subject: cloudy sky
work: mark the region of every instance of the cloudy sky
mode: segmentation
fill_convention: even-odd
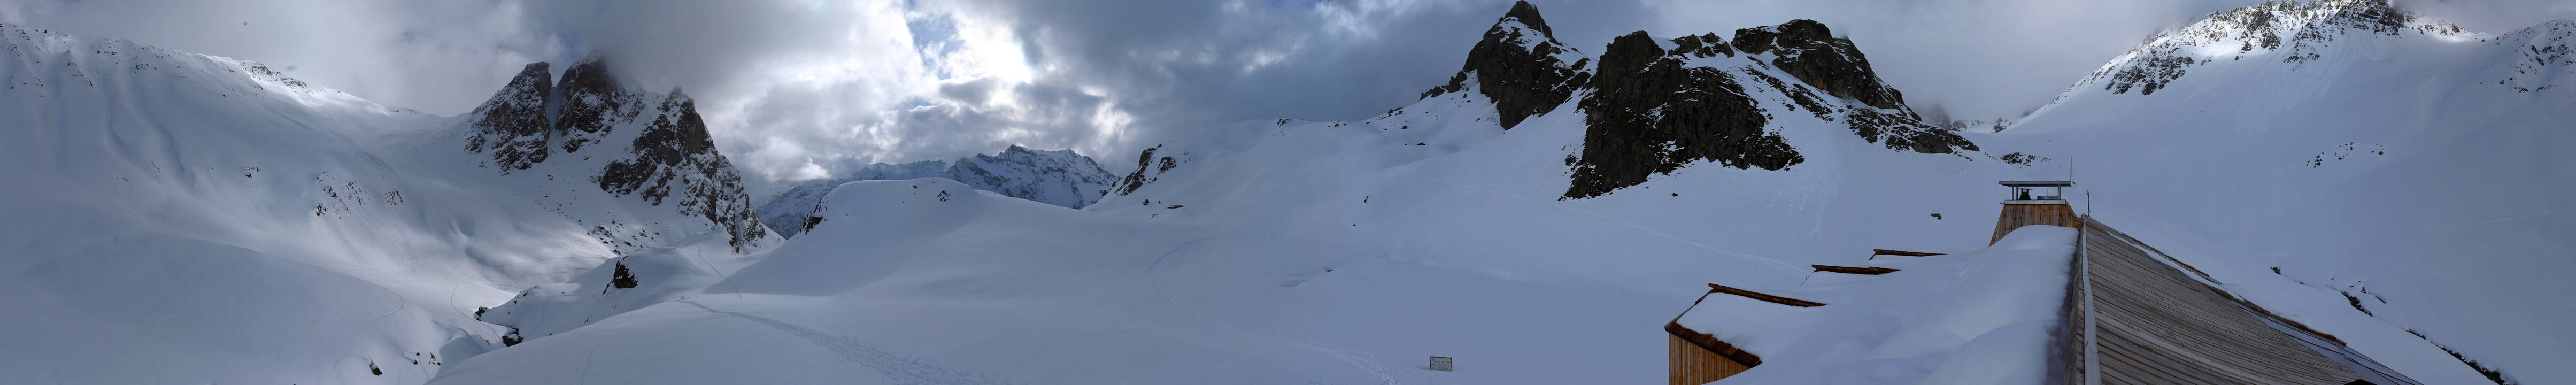
[[[592,52],[608,56],[630,80],[652,88],[682,87],[699,101],[723,150],[759,182],[816,178],[866,162],[942,159],[996,151],[1008,145],[1078,150],[1118,172],[1135,150],[1187,131],[1242,119],[1360,119],[1404,105],[1457,70],[1471,44],[1509,6],[1510,0],[938,0],[527,1],[233,0],[0,0],[0,22],[131,40],[184,51],[260,61],[301,79],[392,105],[443,115],[464,113],[487,98],[526,62],[566,63]],[[1592,52],[1615,36],[1642,29],[1659,36],[1729,31],[1801,18],[1820,20],[1864,49],[1878,71],[1921,109],[1937,108],[1964,119],[2017,116],[2158,30],[2181,25],[2210,12],[2257,3],[2250,0],[1534,0],[1563,42]],[[2576,18],[2576,0],[2419,0],[2399,5],[2476,30],[2499,34],[2550,19]]]

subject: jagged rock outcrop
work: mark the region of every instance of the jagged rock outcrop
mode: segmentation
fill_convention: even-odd
[[[584,175],[601,190],[616,196],[632,195],[653,206],[674,205],[681,215],[705,218],[713,229],[728,233],[737,252],[769,233],[759,221],[738,172],[717,149],[690,97],[675,89],[665,94],[643,93],[620,81],[602,58],[595,56],[578,60],[556,81],[549,81],[548,63],[531,63],[501,91],[474,112],[465,133],[466,151],[492,154],[492,166],[507,174],[512,170],[545,169],[547,181],[559,175]],[[606,243],[611,230],[601,226],[596,233]]]
[[[1825,24],[1811,20],[1799,19],[1775,26],[1738,29],[1732,45],[1746,54],[1770,53],[1776,56],[1770,63],[1808,85],[1834,96],[1854,100],[1873,107],[1911,112],[1905,105],[1900,92],[1886,85],[1875,74],[1864,55],[1847,39],[1834,37]]]
[[[603,139],[609,135],[615,123],[634,119],[642,110],[642,95],[627,90],[614,74],[610,72],[605,60],[595,56],[578,61],[565,71],[554,100],[556,111],[555,129],[562,134],[561,146],[566,153],[578,152],[585,146]]]
[[[1568,160],[1573,169],[1572,184],[1563,197],[1573,199],[1588,198],[1645,182],[1652,174],[1667,173],[1694,161],[1711,161],[1726,167],[1780,169],[1805,161],[1781,136],[1764,130],[1769,117],[1745,92],[1744,87],[1725,71],[1716,68],[1683,66],[1685,59],[1706,49],[1680,54],[1669,53],[1642,30],[1613,40],[1602,54],[1597,73],[1590,83],[1592,93],[1580,102],[1588,127],[1581,157]]]
[[[551,91],[551,76],[548,63],[539,62],[526,65],[503,89],[495,93],[492,98],[469,114],[472,118],[469,128],[466,151],[476,153],[490,152],[494,165],[506,173],[510,170],[523,170],[547,159],[552,131],[547,123],[546,101]]]
[[[1167,155],[1157,158],[1155,153],[1164,146],[1159,145],[1145,149],[1140,152],[1137,169],[1119,180],[1111,192],[1120,195],[1129,195],[1147,184],[1158,180],[1159,176],[1178,165],[1177,159]]]
[[[1530,116],[1547,113],[1566,101],[1576,89],[1580,88],[1590,75],[1584,71],[1590,59],[1576,57],[1575,52],[1556,39],[1534,6],[1522,0],[1496,22],[1472,49],[1463,67],[1448,83],[1424,92],[1422,98],[1466,90],[1472,80],[1475,89],[1494,103],[1502,126],[1506,129],[1512,128]]]
[[[1824,25],[1806,19],[1775,26],[1737,30],[1737,40],[1729,42],[1715,34],[1689,35],[1670,40],[1670,49],[1642,31],[1615,39],[1603,53],[1587,86],[1592,91],[1577,104],[1587,116],[1583,152],[1567,159],[1573,178],[1564,199],[1590,198],[1644,182],[1653,175],[1671,172],[1690,163],[1708,161],[1727,168],[1780,170],[1806,160],[1770,126],[1776,118],[1804,121],[1803,116],[1771,116],[1766,105],[1830,124],[1838,120],[1861,139],[1895,149],[1935,155],[1978,148],[1962,136],[1922,122],[1903,101],[1900,93],[1884,84],[1849,40],[1833,38]],[[1754,54],[1755,65],[1706,59]],[[1774,72],[1800,78],[1798,83],[1787,82]]]
[[[749,197],[745,192],[739,175],[724,156],[718,153],[703,121],[694,108],[694,100],[674,88],[657,108],[658,112],[631,143],[633,158],[611,161],[595,179],[602,190],[619,195],[636,194],[646,201],[658,206],[674,195],[678,196],[677,205],[682,214],[703,217],[723,227],[733,238],[734,247],[740,248],[743,240],[756,239],[765,235],[766,229],[758,223]]]

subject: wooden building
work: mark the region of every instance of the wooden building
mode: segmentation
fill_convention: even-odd
[[[2088,216],[2078,215],[2060,195],[2032,195],[2032,188],[2073,186],[2071,181],[2001,181],[2013,193],[2004,203],[1990,245],[2023,226],[2044,225],[2077,228],[2063,310],[2058,313],[2065,331],[2050,353],[2054,362],[2048,376],[2070,385],[2185,384],[2422,385],[2345,346],[2339,339],[2287,319],[2223,290],[2212,276]],[[1713,318],[1763,319],[1791,309],[1820,306],[1824,304],[1710,284],[1711,290],[1664,327],[1668,333],[1670,385],[1699,385],[1727,378],[1761,364],[1761,358],[1721,340],[1721,330],[1696,330],[1683,325],[1723,329],[1728,324],[1708,321]],[[1896,272],[1893,268],[1814,265],[1817,273],[1832,273],[1840,283]],[[1720,301],[1727,312],[1695,315],[1690,311],[1706,311],[1701,304],[1720,294],[1730,298]],[[1872,256],[1934,257],[1941,254],[1878,250]]]
[[[1668,336],[1668,371],[1671,385],[1699,385],[1718,380],[1741,373],[1761,363],[1761,358],[1718,339],[1711,331],[1694,330],[1682,325],[1682,318],[1687,317],[1712,295],[1729,295],[1789,307],[1817,307],[1826,304],[1759,293],[1710,283],[1711,290],[1693,302],[1693,306],[1664,326]]]
[[[2015,229],[2030,225],[2049,225],[2076,228],[2082,227],[2075,211],[2062,197],[2062,188],[2075,185],[2070,181],[2001,181],[1997,183],[2007,187],[2011,194],[2002,203],[2003,207],[1989,244],[1998,241]],[[2039,187],[2049,187],[2054,189],[2050,195],[2033,195],[2033,190]]]

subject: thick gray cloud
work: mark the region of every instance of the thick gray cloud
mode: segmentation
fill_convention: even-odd
[[[1238,120],[1281,118],[1359,119],[1405,104],[1458,69],[1467,49],[1509,5],[1509,0],[774,0],[647,2],[600,0],[387,1],[383,0],[0,0],[0,21],[132,40],[179,50],[262,61],[297,77],[384,103],[439,114],[463,113],[484,100],[525,62],[572,60],[593,51],[608,56],[631,82],[657,89],[680,86],[698,99],[723,149],[760,182],[818,177],[868,163],[952,158],[1018,144],[1041,148],[1071,148],[1115,163],[1135,150],[1196,129]],[[2248,0],[2113,0],[2074,2],[2044,0],[1535,0],[1563,42],[1593,52],[1612,38],[1637,29],[1669,37],[1815,18],[1857,42],[1883,75],[1919,107],[1945,109],[1964,119],[2013,116],[2046,101],[2072,82],[2152,34],[2214,11],[2256,3]],[[2576,3],[2559,0],[2453,0],[2408,2],[2401,5],[2488,33],[2501,33],[2552,18],[2576,18]]]

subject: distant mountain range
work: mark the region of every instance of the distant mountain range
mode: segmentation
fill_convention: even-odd
[[[925,161],[897,164],[875,163],[840,177],[805,182],[771,197],[759,206],[760,218],[770,229],[791,237],[803,230],[804,222],[821,198],[840,185],[854,181],[946,178],[965,183],[979,190],[1075,209],[1083,208],[1098,200],[1116,180],[1115,175],[1097,165],[1092,159],[1069,150],[1040,151],[1014,145],[995,155],[977,155],[952,161]]]

